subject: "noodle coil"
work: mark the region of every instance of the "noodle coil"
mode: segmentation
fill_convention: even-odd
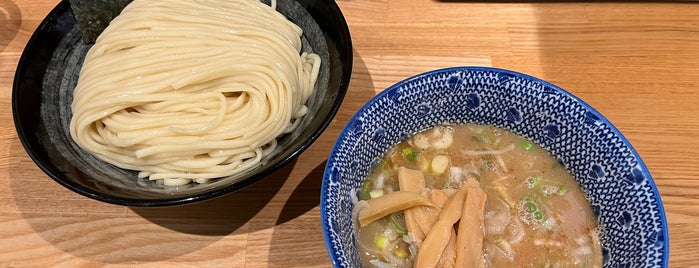
[[[204,183],[211,179],[238,174],[259,165],[261,159],[275,150],[276,138],[295,129],[308,110],[304,104],[313,92],[320,65],[320,56],[310,53],[301,53],[301,29],[273,8],[256,0],[217,1],[213,0],[184,1],[180,0],[134,0],[117,16],[97,39],[86,55],[73,96],[70,132],[73,139],[80,147],[102,160],[122,168],[139,171],[139,177],[160,180],[167,185],[181,185],[193,181]]]

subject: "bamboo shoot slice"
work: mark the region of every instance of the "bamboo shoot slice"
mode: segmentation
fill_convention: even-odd
[[[398,170],[398,178],[400,190],[412,192],[419,194],[423,192],[425,188],[425,181],[424,174],[420,171],[411,169],[401,166]],[[404,211],[406,225],[408,232],[412,233],[419,244],[425,238],[425,234],[418,218],[421,218],[422,208],[420,207],[415,207]]]
[[[432,206],[431,202],[420,194],[407,191],[398,191],[386,194],[379,197],[367,200],[367,207],[359,211],[358,218],[361,228],[377,220],[393,213],[417,206]]]
[[[484,267],[483,256],[483,239],[485,234],[484,229],[484,217],[485,203],[488,195],[479,187],[465,186],[468,190],[464,203],[461,217],[458,228],[458,235],[456,243],[456,267]]]
[[[421,268],[436,267],[443,254],[445,248],[448,244],[453,226],[461,218],[465,198],[466,200],[467,187],[463,187],[453,195],[447,202],[439,215],[439,219],[430,230],[422,244],[415,261],[415,267]]]
[[[451,235],[448,242],[436,267],[439,268],[451,268],[455,267],[456,257],[456,244],[457,236],[455,231],[452,227],[451,231]]]

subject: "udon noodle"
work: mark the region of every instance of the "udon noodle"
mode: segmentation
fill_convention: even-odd
[[[306,101],[313,92],[321,60],[313,53],[301,53],[302,29],[271,7],[256,0],[234,0],[228,1],[134,0],[116,17],[98,38],[86,56],[73,97],[70,131],[73,139],[80,147],[101,159],[121,168],[139,171],[139,177],[160,180],[167,185],[179,185],[194,181],[202,183],[214,178],[238,174],[258,165],[261,159],[275,149],[277,137],[294,129],[307,112]]]

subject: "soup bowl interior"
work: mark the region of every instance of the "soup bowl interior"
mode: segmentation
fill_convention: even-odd
[[[432,71],[409,78],[390,87],[373,98],[352,117],[340,135],[327,161],[321,192],[321,216],[327,249],[334,265],[338,267],[357,267],[361,265],[357,249],[352,212],[357,193],[372,166],[378,162],[385,152],[412,134],[439,124],[462,124],[471,123],[491,125],[507,129],[540,145],[561,161],[578,182],[590,203],[599,223],[604,267],[666,267],[668,258],[667,225],[661,199],[649,172],[639,156],[622,134],[603,116],[581,100],[554,85],[536,78],[506,70],[478,67],[457,67]]]
[[[347,89],[352,67],[352,45],[347,24],[338,6],[331,0],[277,0],[277,10],[303,29],[302,50],[318,54],[322,61],[315,91],[306,103],[309,110],[295,130],[278,138],[278,147],[256,167],[241,174],[218,179],[206,184],[193,183],[177,187],[165,186],[156,182],[137,178],[137,172],[118,168],[100,160],[78,147],[69,134],[72,94],[86,53],[91,46],[83,41],[74,17],[69,1],[63,1],[46,17],[28,43],[19,62],[14,82],[12,100],[14,119],[19,138],[31,158],[43,171],[60,184],[82,195],[109,203],[131,206],[164,206],[181,204],[204,200],[234,191],[259,180],[288,163],[306,149],[318,138],[337,112]]]

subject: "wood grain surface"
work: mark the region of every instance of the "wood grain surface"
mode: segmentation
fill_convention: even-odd
[[[38,24],[59,1],[55,0],[0,0],[0,267],[93,267],[97,266],[194,267],[331,267],[324,243],[319,220],[319,194],[325,160],[340,130],[351,116],[373,95],[403,78],[434,68],[462,65],[494,66],[526,73],[549,81],[571,92],[591,104],[619,128],[642,156],[657,184],[664,203],[669,225],[670,267],[699,267],[699,80],[699,5],[688,2],[575,2],[387,0],[338,0],[352,33],[355,59],[350,88],[340,112],[317,142],[295,161],[262,181],[233,194],[197,204],[171,208],[130,208],[106,204],[83,197],[60,186],[45,175],[29,158],[21,146],[13,124],[11,105],[12,82],[17,62],[26,43]]]

